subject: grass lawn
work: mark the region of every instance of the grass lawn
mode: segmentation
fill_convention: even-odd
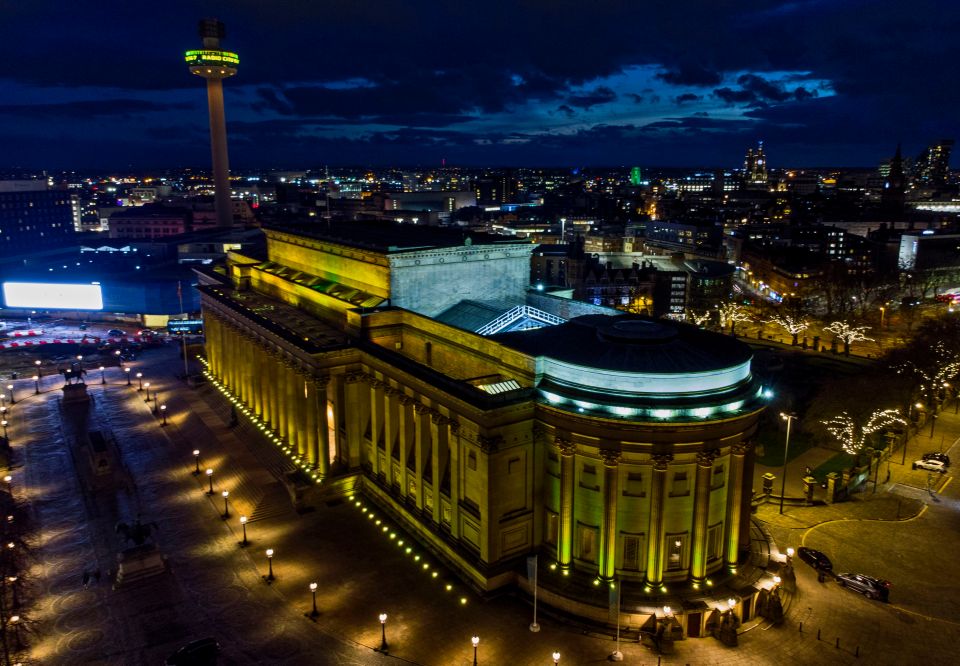
[[[839,452],[819,466],[814,471],[814,476],[819,479],[825,479],[828,473],[835,472],[840,473],[844,470],[850,469],[856,462],[856,456],[843,452]]]
[[[757,441],[763,448],[763,455],[758,455],[757,462],[762,465],[769,466],[778,466],[784,463],[785,433],[781,433],[774,429],[768,428],[761,428],[758,432]],[[795,429],[791,431],[789,460],[793,460],[802,453],[815,446],[814,438],[809,434]]]

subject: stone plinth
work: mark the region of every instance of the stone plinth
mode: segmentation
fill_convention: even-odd
[[[114,588],[118,588],[146,578],[161,574],[166,572],[166,560],[153,544],[145,544],[127,549],[117,554],[118,571],[114,584]]]

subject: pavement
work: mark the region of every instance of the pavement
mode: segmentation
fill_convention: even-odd
[[[473,663],[472,635],[479,635],[478,664],[547,664],[558,650],[563,664],[602,663],[618,645],[612,633],[569,622],[540,608],[540,633],[528,632],[532,611],[529,600],[514,592],[487,599],[476,596],[375,508],[361,501],[334,501],[301,515],[276,495],[277,475],[285,473],[285,458],[249,423],[229,427],[229,404],[210,386],[188,388],[175,376],[183,370],[173,347],[144,353],[133,366],[158,390],[169,416],[166,427],[116,368],[107,371],[106,384],[89,383],[98,416],[116,437],[124,467],[115,484],[95,490],[74,456],[59,413],[60,377],[45,377],[42,394],[19,399],[11,413],[15,494],[32,507],[38,528],[32,622],[23,664],[158,664],[181,644],[203,636],[216,636],[223,649],[221,664],[380,664],[467,665]],[[620,640],[625,664],[722,664],[823,663],[946,663],[954,660],[953,640],[960,626],[958,558],[942,558],[960,547],[958,486],[949,474],[928,492],[925,473],[909,470],[910,458],[930,443],[916,436],[908,443],[907,466],[891,463],[891,480],[842,504],[812,507],[761,505],[755,517],[781,546],[806,544],[826,550],[840,567],[881,575],[895,582],[890,605],[867,601],[831,583],[820,584],[808,566],[796,563],[796,588],[788,595],[786,620],[779,626],[756,622],[743,628],[738,647],[727,648],[712,638],[679,640],[672,654],[659,656],[632,640]],[[125,546],[115,532],[116,522],[132,520],[157,523],[156,544],[169,563],[169,572],[135,585],[112,588],[117,552]],[[960,417],[943,412],[933,441],[960,438]],[[214,469],[212,497],[206,475],[195,475],[194,448],[201,449],[201,467]],[[387,612],[388,655],[375,651],[381,641],[380,612]],[[255,517],[247,526],[249,546],[241,547],[240,513]],[[317,618],[311,618],[310,582],[317,582]],[[267,547],[273,549],[273,581],[268,583]],[[220,490],[230,490],[226,520]],[[945,577],[933,580],[929,573],[939,567]],[[101,572],[84,584],[83,572]]]

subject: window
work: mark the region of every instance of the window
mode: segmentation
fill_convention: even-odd
[[[721,556],[722,546],[722,523],[709,527],[707,537],[707,562],[718,560]]]
[[[596,472],[596,466],[592,464],[584,464],[582,468],[580,482],[580,486],[587,489],[595,490],[599,490],[599,485]]]
[[[685,496],[690,494],[688,475],[686,471],[674,473],[671,487],[670,496]]]
[[[641,557],[642,551],[643,535],[622,535],[623,552],[621,566],[622,570],[641,571]]]
[[[596,561],[597,528],[583,525],[578,525],[578,529],[579,559],[591,563]]]
[[[718,465],[714,466],[712,473],[711,490],[723,487],[725,482],[725,471],[723,463]]]
[[[468,453],[467,464],[467,468],[472,471],[477,471],[477,457],[475,452],[471,451]]]
[[[546,511],[546,522],[545,539],[547,543],[556,546],[558,542],[559,526],[559,515],[550,511]]]
[[[686,539],[686,533],[673,535],[667,535],[667,571],[674,571],[683,569]]]
[[[628,472],[627,474],[626,483],[623,492],[623,496],[641,497],[645,497],[645,489],[643,485],[643,480],[642,473],[638,472]]]

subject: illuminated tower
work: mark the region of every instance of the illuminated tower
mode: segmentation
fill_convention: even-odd
[[[187,51],[184,57],[192,74],[206,78],[211,139],[212,161],[212,169],[214,178],[217,224],[221,227],[233,226],[233,217],[231,203],[231,195],[222,80],[235,74],[239,63],[238,54],[220,50],[220,41],[225,35],[225,25],[215,19],[204,19],[199,22],[199,34],[203,41],[203,49]]]

